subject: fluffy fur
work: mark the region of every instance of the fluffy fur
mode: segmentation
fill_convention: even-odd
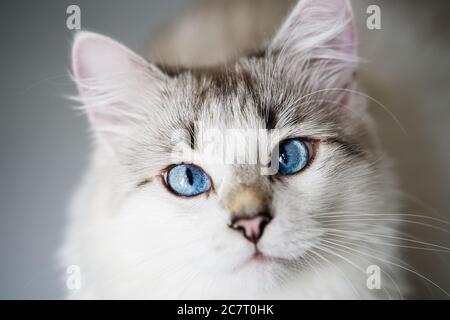
[[[64,264],[81,266],[82,288],[70,294],[76,298],[293,298],[297,299],[358,298],[399,298],[407,291],[395,262],[395,245],[396,225],[388,219],[379,219],[380,215],[397,212],[396,185],[387,160],[380,147],[372,121],[367,113],[364,95],[358,93],[355,75],[357,61],[350,3],[346,1],[320,1],[302,0],[292,11],[272,41],[262,50],[215,66],[202,68],[171,67],[152,64],[109,38],[84,32],[77,35],[73,49],[74,77],[80,90],[80,99],[92,125],[95,143],[92,165],[74,200],[64,255]],[[299,174],[280,179],[261,175],[257,165],[219,164],[221,159],[206,157],[198,138],[202,128],[225,129],[277,130],[278,135],[266,134],[273,147],[283,139],[301,137],[317,141],[315,157],[308,168]],[[253,259],[254,246],[237,232],[228,227],[230,215],[224,202],[227,195],[244,185],[262,188],[270,194],[270,206],[274,216],[257,246],[267,258],[262,261]],[[197,158],[200,166],[208,173],[215,185],[212,193],[189,199],[176,197],[165,189],[161,171],[172,164],[188,160],[179,155],[174,155],[174,144],[182,141]],[[380,290],[368,290],[366,268],[375,264],[381,268],[382,286]],[[236,140],[234,148],[247,148],[245,141]],[[174,141],[174,132],[181,132],[181,137]]]

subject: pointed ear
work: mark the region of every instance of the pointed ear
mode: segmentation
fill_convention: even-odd
[[[354,70],[357,62],[356,44],[351,5],[348,0],[300,0],[284,23],[268,49],[273,55],[281,56],[286,69],[299,73],[304,70],[305,66],[316,68],[316,76],[322,80],[327,79],[325,85],[341,88],[346,87],[353,79]]]
[[[110,147],[118,142],[117,139],[127,135],[135,123],[145,118],[152,109],[151,104],[157,103],[159,89],[164,81],[165,77],[157,68],[121,44],[105,36],[88,32],[81,32],[76,35],[73,46],[72,52],[73,72],[74,78],[79,90],[81,103],[86,111],[94,132],[101,142],[106,142]]]

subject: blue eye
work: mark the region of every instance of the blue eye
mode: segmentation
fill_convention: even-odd
[[[291,139],[293,140],[288,140],[280,144],[279,151],[279,166],[278,175],[289,175],[298,172],[306,166],[310,160],[309,149],[305,142],[297,139]]]
[[[166,180],[169,187],[173,192],[181,196],[189,197],[197,195],[205,192],[209,190],[211,185],[210,180],[206,173],[199,168],[193,165],[187,164],[181,164],[175,166],[171,168],[167,174]]]

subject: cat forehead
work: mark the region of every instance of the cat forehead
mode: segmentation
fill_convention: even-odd
[[[186,144],[192,144],[199,132],[198,123],[205,129],[225,130],[230,129],[262,129],[283,131],[277,137],[284,138],[305,137],[317,139],[339,138],[352,141],[361,135],[356,133],[365,127],[360,118],[351,117],[338,102],[336,91],[321,90],[321,79],[314,76],[317,71],[311,63],[300,70],[287,71],[282,68],[283,62],[266,56],[241,59],[234,63],[217,67],[197,68],[173,67],[158,65],[159,69],[166,74],[168,80],[165,84],[164,96],[156,112],[151,112],[148,124],[144,123],[144,141],[148,140],[147,136],[156,137],[155,146],[163,146],[166,152],[172,149],[174,132],[178,130],[183,131]],[[147,132],[150,127],[152,132]]]
[[[279,126],[293,125],[307,120],[308,115],[312,115],[310,105],[306,108],[301,107],[301,98],[308,88],[306,80],[300,83],[278,73],[270,59],[256,58],[246,59],[233,64],[210,68],[172,68],[165,66],[159,66],[172,80],[171,87],[168,91],[168,100],[171,108],[179,111],[184,119],[192,121],[217,122],[217,126],[237,127],[253,125],[257,128],[274,129]],[[191,127],[192,123],[185,123]],[[297,80],[306,74],[302,74]],[[174,105],[172,101],[178,101]]]
[[[257,92],[259,85],[261,75],[261,71],[263,67],[261,63],[254,63],[248,64],[237,63],[235,64],[223,65],[214,67],[196,68],[189,68],[179,67],[175,68],[164,66],[159,66],[163,71],[173,79],[176,86],[186,96],[195,96],[198,108],[210,100],[225,100],[236,99],[240,100],[241,104],[246,104],[248,97],[252,97],[255,101],[258,96]]]

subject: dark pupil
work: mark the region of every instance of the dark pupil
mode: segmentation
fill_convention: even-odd
[[[188,181],[190,185],[193,185],[193,177],[192,170],[189,168],[187,168],[186,171],[186,175],[188,179]]]

